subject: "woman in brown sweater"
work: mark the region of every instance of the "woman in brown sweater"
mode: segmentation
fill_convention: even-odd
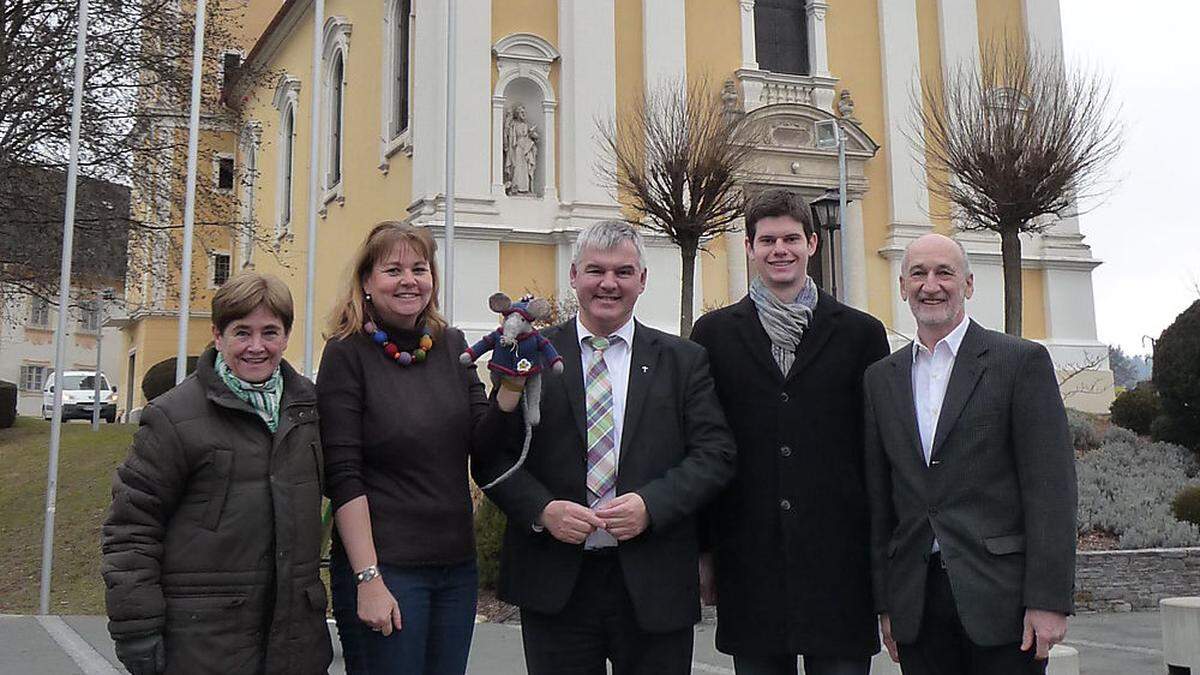
[[[503,433],[498,413],[489,414],[485,391],[473,368],[464,368],[457,359],[467,346],[461,331],[446,325],[437,308],[438,281],[434,242],[427,229],[387,221],[375,227],[359,249],[346,290],[332,314],[318,377],[320,425],[326,460],[327,492],[335,510],[336,533],[333,541],[331,574],[334,612],[349,673],[464,673],[475,617],[477,580],[467,459],[481,434]]]

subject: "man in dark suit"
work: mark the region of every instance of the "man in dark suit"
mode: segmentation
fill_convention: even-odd
[[[605,220],[580,232],[570,273],[579,304],[579,316],[542,332],[564,358],[564,373],[545,382],[539,426],[535,428],[526,464],[487,493],[509,517],[501,557],[499,597],[520,607],[527,668],[531,674],[602,674],[609,660],[616,674],[690,673],[694,623],[699,619],[696,513],[728,483],[734,471],[735,447],[716,396],[704,349],[695,344],[645,326],[632,319],[635,302],[645,287],[646,271],[641,235],[626,223]],[[505,381],[497,399],[501,408],[514,409],[513,381]]]
[[[1074,460],[1064,409],[1050,357],[1042,345],[982,328],[966,316],[965,301],[973,292],[973,276],[960,243],[933,233],[912,242],[905,254],[899,279],[901,295],[909,304],[917,324],[917,340],[868,369],[865,381],[867,483],[871,510],[871,553],[875,599],[886,646],[907,675],[930,673],[981,674],[1045,673],[1049,648],[1063,639],[1072,605],[1074,571],[1076,491]]]
[[[706,511],[712,553],[702,556],[701,591],[707,593],[714,578],[716,594],[705,599],[718,606],[717,648],[732,655],[738,675],[796,675],[798,654],[803,656],[806,675],[866,675],[880,642],[870,593],[869,530],[862,461],[862,381],[866,367],[889,353],[885,330],[879,321],[820,291],[805,270],[818,245],[810,208],[799,195],[773,188],[756,195],[746,206],[746,252],[756,275],[748,295],[735,304],[707,314],[697,321],[691,337],[708,350],[717,391],[738,446],[736,479]]]

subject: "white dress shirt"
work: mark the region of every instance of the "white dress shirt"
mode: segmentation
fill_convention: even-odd
[[[631,319],[610,336],[596,336],[601,337],[619,336],[620,340],[614,342],[604,351],[603,358],[606,364],[613,394],[614,450],[614,461],[619,471],[619,461],[626,397],[628,386],[635,321]],[[576,324],[580,347],[584,389],[586,393],[586,379],[594,351],[585,339],[594,335],[582,324],[577,315]],[[597,530],[590,535],[585,542],[585,548],[589,549],[616,545],[617,541],[607,531]],[[595,508],[601,508],[606,500],[595,503]]]
[[[918,339],[913,342],[912,386],[919,433],[925,461],[929,466],[938,423],[949,381],[959,349],[970,322],[969,317],[964,316],[963,320],[945,337],[936,343],[931,351]],[[940,548],[935,538],[932,550],[937,552]]]

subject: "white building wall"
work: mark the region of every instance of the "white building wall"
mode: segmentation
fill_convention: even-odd
[[[21,365],[42,365],[53,370],[55,328],[57,324],[57,312],[52,306],[49,312],[48,325],[45,329],[27,326],[29,302],[27,295],[14,293],[8,296],[0,318],[0,379],[20,384]],[[95,366],[96,356],[94,333],[81,334],[76,319],[69,316],[66,357],[66,369],[92,370]],[[125,356],[122,337],[118,328],[107,328],[103,330],[102,370],[111,383],[121,387],[123,383],[118,382]],[[37,416],[41,415],[42,391],[18,391],[18,415]]]

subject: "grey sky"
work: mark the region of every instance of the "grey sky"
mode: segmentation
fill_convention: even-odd
[[[1081,217],[1081,228],[1095,256],[1105,262],[1093,273],[1099,340],[1123,346],[1126,351],[1147,352],[1141,336],[1156,337],[1184,309],[1200,297],[1200,54],[1194,28],[1200,24],[1200,4],[1191,0],[1146,0],[1136,3],[1113,0],[1061,0],[1065,52],[1069,61],[1104,69],[1113,79],[1113,93],[1119,103],[1126,128],[1125,147],[1112,172],[1118,183],[1108,199]]]

